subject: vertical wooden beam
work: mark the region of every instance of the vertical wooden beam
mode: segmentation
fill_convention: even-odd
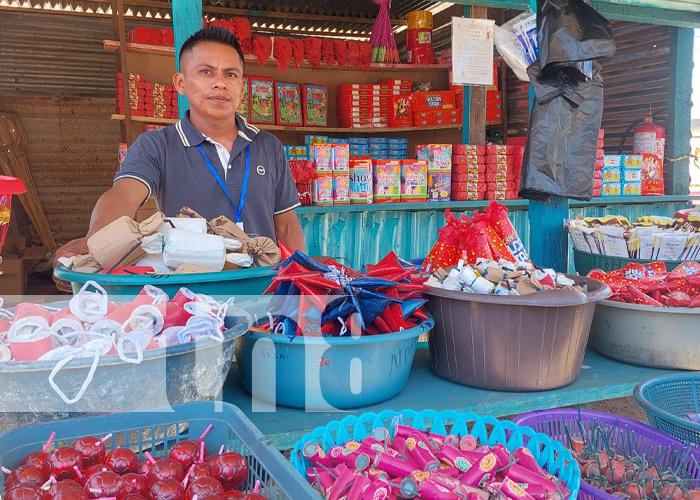
[[[118,71],[122,72],[122,82],[124,99],[125,117],[123,132],[126,143],[130,146],[135,138],[135,133],[132,126],[129,90],[128,81],[129,72],[127,63],[126,46],[126,37],[124,21],[124,5],[123,0],[111,0],[113,27],[116,37],[119,42],[119,48],[116,53]]]
[[[693,54],[694,31],[690,28],[672,28],[670,63],[671,70],[669,96],[669,117],[667,129],[666,158],[676,158],[687,156],[691,149],[690,145],[691,133],[691,110]],[[689,174],[690,159],[684,159],[672,162],[664,161],[665,179],[665,190],[666,194],[683,195],[688,195],[690,179]]]
[[[176,67],[179,72],[179,61],[180,49],[185,41],[193,34],[202,29],[203,25],[202,16],[202,0],[173,0],[172,5],[172,14],[176,54]],[[181,119],[189,108],[188,100],[185,96],[179,95],[179,113]]]
[[[471,112],[471,86],[465,85],[463,88],[463,117],[462,140],[462,144],[471,144],[470,140],[471,126],[470,120]],[[472,17],[472,9],[471,5],[464,5],[464,17]]]
[[[486,140],[486,88],[483,86],[472,86],[470,94],[470,131],[469,144],[485,144]],[[487,18],[487,7],[472,6],[471,18],[482,19]]]
[[[554,269],[561,272],[566,272],[568,268],[568,237],[563,224],[564,219],[569,218],[569,199],[552,196],[548,202],[529,201],[528,216],[530,229],[529,248],[530,257],[534,264],[545,267]],[[532,84],[530,90],[530,100],[532,105],[534,99],[534,94]],[[530,0],[531,6],[537,12],[536,0]]]

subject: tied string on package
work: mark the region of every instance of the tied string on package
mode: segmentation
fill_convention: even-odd
[[[287,257],[280,266],[279,272],[265,293],[272,293],[268,309],[268,321],[253,327],[255,331],[285,335],[292,341],[297,336],[319,336],[372,335],[396,332],[414,327],[428,317],[422,309],[426,301],[420,294],[427,288],[421,283],[428,278],[417,275],[415,267],[398,259],[392,251],[375,266],[366,266],[363,273],[343,265],[331,259],[326,259],[322,264],[297,251],[293,253],[285,251]]]
[[[289,65],[293,51],[291,40],[283,37],[274,37],[274,42],[273,55],[278,64],[278,73],[283,73]]]
[[[88,281],[70,301],[68,307],[55,310],[35,304],[23,303],[16,306],[14,315],[8,311],[0,310],[0,324],[8,330],[0,335],[0,360],[17,362],[56,361],[49,377],[49,384],[66,404],[72,404],[80,400],[92,380],[101,358],[115,354],[125,363],[138,364],[142,362],[146,351],[195,341],[201,338],[209,338],[222,343],[225,319],[233,303],[233,299],[221,302],[203,294],[196,294],[182,287],[172,299],[161,289],[147,284],[132,302],[121,304],[110,301],[104,289],[94,282]],[[87,377],[74,397],[67,396],[55,383],[55,377],[72,359],[93,358]]]
[[[672,271],[667,272],[665,263],[660,261],[647,264],[631,263],[621,269],[606,273],[598,269],[591,270],[587,276],[602,282],[609,286],[613,293],[610,300],[654,307],[700,307],[700,264],[693,261],[684,262]]]

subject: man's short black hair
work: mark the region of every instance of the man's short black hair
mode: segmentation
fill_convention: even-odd
[[[218,43],[232,47],[239,55],[242,63],[245,63],[242,49],[235,36],[225,28],[215,26],[202,29],[191,36],[184,42],[180,51],[179,62],[181,63],[184,55],[188,52],[194,49],[194,47],[203,42],[211,42]]]

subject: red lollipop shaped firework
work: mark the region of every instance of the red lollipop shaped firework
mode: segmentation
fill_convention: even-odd
[[[82,466],[82,456],[77,452],[71,448],[66,447],[58,448],[48,455],[43,468],[46,477],[54,473],[57,480],[70,479],[75,479],[77,475],[74,468]]]
[[[139,466],[138,459],[135,453],[129,449],[119,447],[112,450],[105,458],[105,465],[111,470],[120,475],[128,473],[137,473]]]
[[[78,483],[72,480],[63,480],[56,482],[52,483],[48,490],[44,492],[43,496],[44,500],[52,500],[56,494],[64,490],[70,489],[74,489],[83,492],[82,486]]]
[[[103,464],[96,464],[85,468],[82,472],[82,477],[80,481],[84,486],[86,481],[90,479],[94,474],[105,471],[110,470]]]
[[[42,496],[42,492],[40,488],[35,485],[26,484],[24,485],[20,485],[10,489],[4,496],[5,500],[43,500]]]
[[[126,493],[122,498],[121,500],[148,500],[147,497],[143,496],[143,495],[135,493]]]
[[[92,436],[87,436],[78,439],[73,442],[71,447],[79,453],[83,459],[83,467],[87,467],[92,465],[104,463],[106,456],[106,450],[104,442],[111,438],[112,434],[109,434],[102,439]]]
[[[185,500],[185,491],[181,483],[173,479],[164,479],[166,480],[157,481],[151,485],[148,497],[149,500]]]
[[[26,465],[31,465],[37,467],[42,468],[46,460],[47,456],[47,451],[51,444],[55,436],[55,431],[50,436],[47,442],[44,446],[42,450],[43,451],[33,452],[29,454],[23,458],[19,465],[21,466]]]
[[[122,476],[121,476],[124,483],[124,487],[123,492],[126,494],[135,493],[143,496],[147,495],[149,488],[149,484],[146,478],[139,474],[132,473],[128,473]]]
[[[242,500],[247,496],[243,493],[237,490],[230,490],[225,492],[224,492],[223,496],[224,500]]]
[[[220,481],[225,490],[235,489],[243,483],[247,477],[248,473],[248,463],[242,456],[236,453],[227,453],[218,457],[213,463],[211,473],[212,477]]]
[[[184,479],[185,471],[180,463],[170,459],[161,459],[156,461],[156,463],[151,466],[146,476],[149,484],[167,479],[173,479],[180,482]]]
[[[187,440],[176,443],[171,449],[169,453],[169,458],[180,463],[185,469],[189,468],[199,457],[199,461],[205,460],[201,453],[204,448],[203,440],[206,436],[212,427],[212,425],[209,425],[197,440]]]
[[[121,476],[115,472],[107,470],[109,471],[98,472],[87,480],[84,486],[84,491],[90,499],[95,499],[107,497],[121,497],[123,491],[125,486],[124,482]]]
[[[9,490],[10,488],[25,484],[34,484],[40,487],[45,481],[45,476],[43,470],[37,467],[30,465],[25,465],[16,468],[10,473],[5,482],[5,491]]]
[[[186,500],[193,500],[194,497],[201,499],[215,495],[223,495],[224,491],[223,487],[219,481],[211,477],[204,477],[196,480],[192,481],[186,491]]]

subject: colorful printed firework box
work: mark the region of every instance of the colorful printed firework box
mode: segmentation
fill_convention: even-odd
[[[327,104],[328,90],[326,86],[306,85],[303,86],[303,92],[304,126],[327,126]]]
[[[243,78],[243,96],[240,103],[236,113],[246,119],[249,119],[249,77],[245,76]]]
[[[276,116],[278,125],[301,125],[303,121],[302,117],[300,93],[298,84],[275,82],[276,94]]]
[[[642,180],[642,195],[664,195],[663,165],[658,156],[658,155],[651,153],[645,153],[641,155],[643,159]]]
[[[250,122],[261,124],[275,124],[275,99],[274,82],[272,78],[250,76]]]

